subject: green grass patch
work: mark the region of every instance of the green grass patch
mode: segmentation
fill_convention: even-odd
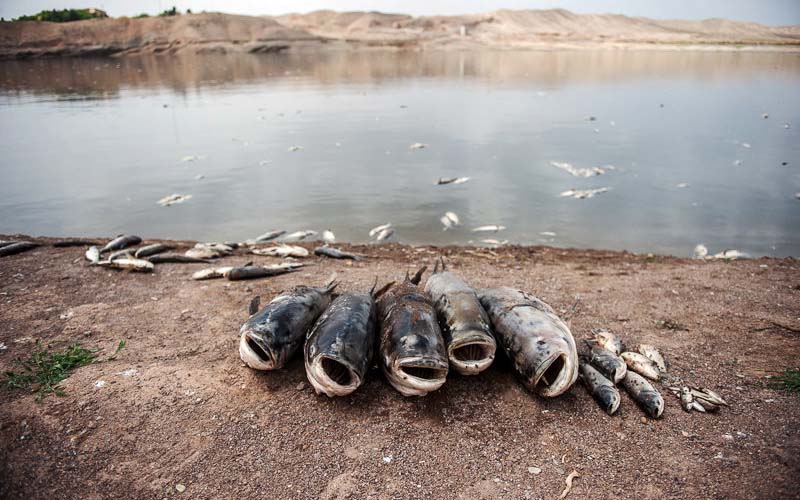
[[[783,373],[772,378],[776,388],[800,394],[800,370],[796,369],[786,369]]]

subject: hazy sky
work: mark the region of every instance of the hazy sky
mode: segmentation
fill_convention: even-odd
[[[717,17],[775,25],[800,24],[800,0],[591,0],[501,0],[491,1],[469,0],[309,0],[305,1],[279,0],[258,1],[254,0],[0,0],[0,15],[7,19],[48,9],[74,7],[95,6],[105,10],[112,16],[134,15],[142,12],[157,13],[174,5],[183,10],[190,8],[194,11],[217,11],[253,15],[311,11],[320,9],[345,10],[373,10],[421,15],[436,14],[451,14],[485,12],[502,8],[518,9],[562,7],[578,13],[616,13],[665,19],[700,19]]]

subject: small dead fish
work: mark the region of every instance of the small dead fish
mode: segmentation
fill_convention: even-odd
[[[311,230],[300,230],[302,231],[297,231],[284,236],[282,240],[289,241],[296,241],[303,240],[310,236],[316,235],[318,232]]]
[[[175,246],[159,243],[148,245],[140,248],[136,250],[135,254],[134,254],[136,258],[142,258],[151,256],[160,253],[175,249]]]
[[[111,261],[122,257],[133,257],[133,249],[122,249],[124,250],[119,250],[110,254],[107,258],[107,260]]]
[[[666,372],[667,368],[666,367],[665,362],[662,356],[655,346],[647,344],[640,344],[637,351],[652,361],[658,368],[662,372]]]
[[[121,235],[107,243],[105,246],[100,249],[101,256],[104,252],[120,250],[132,246],[140,244],[142,240],[139,236],[131,235]]]
[[[748,259],[752,257],[748,254],[734,249],[726,250],[722,252],[717,253],[712,256],[713,259],[727,260]]]
[[[95,240],[85,239],[67,239],[65,240],[58,240],[53,243],[53,247],[57,247],[59,248],[66,247],[70,247],[92,245],[96,245],[99,243]]]
[[[681,403],[682,408],[686,411],[689,412],[693,409],[693,397],[691,391],[688,387],[682,387],[680,390],[679,396]]]
[[[376,241],[383,241],[389,239],[394,233],[394,229],[390,227],[385,229],[384,229],[377,234]]]
[[[626,362],[615,353],[605,349],[587,340],[586,344],[590,347],[590,353],[587,357],[587,361],[591,364],[602,374],[607,378],[613,381],[614,385],[618,383],[625,377],[627,370]]]
[[[330,244],[336,243],[335,242],[335,238],[336,240],[335,234],[329,229],[327,229],[322,232],[322,239],[325,243]]]
[[[592,198],[598,194],[607,192],[612,188],[604,187],[599,188],[583,190],[571,189],[560,193],[560,197],[571,197],[577,199],[583,199]]]
[[[210,259],[218,258],[227,254],[221,251],[208,247],[201,247],[199,248],[192,248],[188,250],[184,253],[184,256],[204,262]]]
[[[301,146],[291,146],[288,148],[288,152],[295,152],[303,149],[302,148]]]
[[[662,397],[658,391],[644,378],[629,369],[621,384],[638,405],[652,418],[659,418],[663,412],[664,406],[664,402]]]
[[[148,261],[154,264],[169,263],[209,263],[210,261],[206,259],[191,256],[183,254],[171,253],[162,253],[147,258]]]
[[[593,330],[593,341],[600,347],[618,355],[625,351],[625,347],[624,344],[620,338],[611,332],[606,330],[601,329],[599,330]]]
[[[287,245],[274,246],[276,247],[258,248],[252,249],[251,252],[256,255],[280,257],[299,257],[297,258],[307,257],[309,254],[308,250],[302,247]]]
[[[555,167],[565,171],[576,177],[584,177],[586,178],[601,175],[605,173],[605,169],[601,167],[581,168],[575,168],[572,164],[564,162],[559,162],[551,161],[550,164]]]
[[[101,261],[98,265],[110,267],[118,269],[140,272],[152,272],[154,269],[154,265],[150,262],[142,259],[138,259],[130,257],[122,257],[109,261]]]
[[[427,145],[422,143],[414,143],[409,146],[409,149],[414,150],[423,149],[428,146]]]
[[[254,311],[251,302],[251,317],[241,326],[239,350],[240,356],[248,367],[258,370],[270,370],[282,368],[293,354],[304,342],[306,333],[331,302],[331,294],[338,284],[332,280],[327,286],[319,288],[300,286],[277,296],[258,312]]]
[[[258,243],[267,242],[275,239],[285,234],[287,230],[273,230],[275,231],[270,231],[259,236],[255,238],[254,242]]]
[[[392,225],[391,223],[385,223],[387,224],[380,225],[373,228],[369,231],[369,237],[373,237],[383,231],[393,226]]]
[[[208,268],[198,271],[193,274],[192,277],[193,280],[204,280],[220,278],[224,277],[225,273],[233,269],[235,267],[229,266],[225,267]]]
[[[267,266],[254,266],[234,267],[223,272],[223,276],[230,281],[234,281],[272,277],[292,272],[303,265],[302,264],[290,263]]]
[[[447,211],[441,219],[440,219],[444,226],[444,230],[446,230],[459,225],[460,223],[458,215],[453,212]]]
[[[42,245],[39,243],[24,241],[19,242],[14,242],[10,244],[0,247],[0,257],[3,257],[13,255],[27,251],[38,247]]]
[[[620,355],[627,365],[628,369],[652,380],[658,381],[660,377],[660,373],[659,369],[653,361],[641,354],[633,352],[624,352]]]
[[[92,264],[98,264],[100,261],[100,252],[97,246],[92,246],[86,250],[85,254],[85,258]]]
[[[607,414],[612,415],[617,411],[621,400],[619,392],[614,384],[588,363],[582,361],[580,364],[580,377],[588,391],[600,406]]]
[[[238,246],[238,243],[226,243],[209,242],[205,243],[196,243],[194,248],[203,249],[211,249],[223,254],[228,254],[232,253],[234,249]]]
[[[352,260],[357,261],[361,260],[361,257],[355,254],[345,252],[331,247],[325,246],[314,248],[314,254],[318,256],[324,256],[336,259],[348,259]]]
[[[501,225],[483,225],[485,226],[480,226],[476,228],[472,229],[472,232],[497,232],[506,229],[506,227]]]
[[[729,406],[727,402],[718,394],[711,390],[706,388],[697,388],[691,387],[690,389],[694,398],[700,400],[707,401],[710,403],[717,405]]]
[[[450,177],[446,178],[444,177],[440,177],[435,184],[439,185],[456,184],[461,184],[467,182],[472,178],[468,177]]]
[[[182,203],[192,198],[192,195],[186,195],[175,193],[163,198],[157,201],[157,204],[164,206],[170,206],[170,205]]]

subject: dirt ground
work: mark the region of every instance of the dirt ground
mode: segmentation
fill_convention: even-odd
[[[571,471],[579,473],[567,498],[796,498],[800,468],[800,396],[773,389],[766,375],[798,364],[800,357],[800,266],[794,258],[712,262],[614,252],[511,246],[492,253],[480,249],[342,245],[369,257],[356,263],[311,257],[301,272],[254,282],[192,281],[190,275],[204,264],[160,264],[154,274],[137,274],[90,267],[81,258],[84,248],[41,248],[0,260],[0,340],[9,348],[0,354],[0,370],[10,369],[14,358],[29,355],[35,338],[59,348],[74,341],[103,349],[103,361],[123,338],[128,344],[116,359],[80,368],[62,383],[66,396],[49,396],[38,404],[32,394],[0,387],[0,498],[172,498],[489,498],[558,498]],[[562,396],[548,401],[524,391],[503,359],[478,377],[451,376],[442,389],[423,398],[403,398],[373,369],[364,386],[349,397],[334,400],[314,394],[307,383],[302,360],[297,356],[286,369],[272,373],[251,371],[238,359],[237,334],[251,297],[260,295],[263,302],[297,284],[321,284],[335,270],[347,290],[368,290],[376,275],[383,282],[432,262],[440,250],[453,269],[475,286],[511,285],[534,293],[567,317],[577,340],[587,337],[591,328],[607,327],[632,345],[643,341],[660,347],[673,375],[720,392],[732,405],[716,414],[684,413],[677,399],[663,389],[666,408],[660,421],[648,420],[625,394],[618,416],[605,415],[579,383]],[[274,261],[240,252],[224,262]],[[655,322],[667,319],[685,326],[687,330],[661,329]]]

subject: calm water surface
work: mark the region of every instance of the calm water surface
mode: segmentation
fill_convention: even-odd
[[[271,229],[333,229],[339,240],[365,242],[369,228],[392,221],[399,241],[410,243],[463,244],[493,237],[518,243],[601,248],[686,255],[701,241],[713,252],[732,247],[755,255],[800,256],[800,112],[800,55],[775,53],[563,51],[555,52],[417,53],[381,52],[81,60],[0,62],[0,232],[42,235],[110,235],[130,231],[143,236],[205,240],[246,239]],[[550,165],[553,160],[581,167],[612,165],[616,168],[601,176],[580,179]],[[565,189],[611,188],[589,200],[559,197]],[[186,203],[165,208],[155,202],[171,192],[193,195]],[[458,213],[462,226],[444,232],[438,219],[447,211]],[[502,224],[508,228],[497,235],[477,235],[469,230],[483,224]],[[435,186],[436,178],[470,176],[464,185]],[[428,145],[424,150],[408,149],[416,141]]]

